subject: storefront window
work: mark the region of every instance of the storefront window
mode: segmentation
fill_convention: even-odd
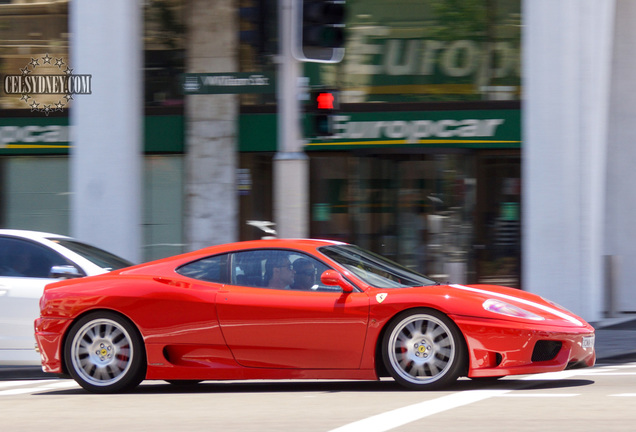
[[[69,13],[69,1],[48,1],[44,0],[36,2],[0,2],[0,76],[17,75],[23,73],[36,74],[64,74],[66,68],[73,64],[70,54]],[[147,106],[183,106],[183,97],[180,87],[179,75],[185,71],[185,13],[184,0],[150,0],[144,2],[144,70],[145,102]],[[0,109],[22,109],[29,113],[33,111],[28,103],[33,101],[21,99],[20,95],[0,93]],[[40,105],[49,104],[53,106],[60,100],[59,95],[40,95],[38,101]],[[62,101],[65,109],[72,105],[72,101]]]
[[[482,152],[477,159],[478,187],[475,220],[475,262],[478,280],[483,283],[494,283],[504,285],[519,286],[521,243],[521,160],[519,152],[509,151]]]
[[[475,197],[474,158],[460,153],[439,154],[372,154],[360,156],[311,155],[312,183],[312,236],[348,241],[378,252],[409,267],[443,281],[451,279],[456,282],[466,283],[473,262],[470,254],[473,237],[472,216],[474,212]]]
[[[423,154],[312,154],[311,161],[311,236],[346,241],[377,252],[442,282],[465,283],[494,283],[519,287],[520,231],[520,190],[518,153],[505,152],[446,152]]]
[[[185,61],[186,57],[185,34],[186,33],[184,0],[150,0],[144,2],[144,76],[145,102],[146,106],[170,107],[183,105],[183,96],[180,86],[179,75],[185,72]]]
[[[333,135],[316,137],[309,127],[305,129],[306,151],[310,158],[310,236],[353,242],[445,282],[469,283],[484,282],[519,286],[520,229],[519,216],[521,127],[518,102],[521,98],[521,0],[465,0],[457,3],[444,0],[347,0],[345,58],[338,64],[304,63],[302,74],[310,88],[325,87],[340,90],[340,110],[332,116]],[[271,184],[271,170],[255,170],[255,160],[264,168],[276,150],[276,131],[262,128],[269,103],[276,103],[272,95],[241,95],[241,175],[249,180],[250,190],[241,192],[242,219],[271,218],[271,198],[264,200],[255,190],[257,184]],[[272,6],[269,1],[239,0],[239,7],[247,13],[241,14],[240,67],[242,72],[275,71],[275,44],[277,35],[250,18],[247,8]],[[241,239],[254,238],[263,234],[250,228],[242,228]],[[261,40],[248,37],[260,31]],[[304,123],[311,124],[310,113]]]
[[[144,118],[144,182],[143,259],[148,260],[173,255],[185,250],[182,231],[184,178],[182,96],[179,86],[179,76],[185,69],[185,0],[148,0],[142,2],[144,25],[144,79],[146,107],[160,107]],[[62,95],[30,95],[8,94],[3,90],[0,94],[0,223],[4,228],[40,230],[69,235],[71,187],[69,180],[71,137],[68,113],[73,101],[61,98],[63,109],[53,109]],[[70,57],[69,12],[70,1],[58,0],[30,2],[16,0],[11,2],[0,1],[0,75],[41,74],[63,74],[74,63]],[[35,98],[40,107],[51,103],[51,112],[36,111],[29,105]]]
[[[54,73],[63,73],[66,66],[70,64],[69,53],[68,12],[68,1],[52,1],[34,3],[16,2],[0,4],[0,74],[3,78],[7,75]],[[15,94],[8,94],[3,91],[0,95],[0,109],[23,109],[29,112],[32,101]],[[39,105],[56,103],[59,99],[59,95],[39,95]],[[46,55],[47,61],[42,60]],[[57,100],[52,99],[56,96]]]

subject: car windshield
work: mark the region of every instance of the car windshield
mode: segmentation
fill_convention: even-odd
[[[353,273],[362,280],[373,287],[382,288],[398,288],[433,285],[437,285],[437,282],[381,256],[353,245],[339,245],[335,246],[328,246],[320,248],[319,251]]]
[[[102,268],[110,271],[132,266],[133,264],[115,255],[101,249],[73,240],[55,238],[50,240],[74,252]]]

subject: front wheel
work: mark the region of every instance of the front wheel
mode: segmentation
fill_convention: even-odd
[[[417,309],[412,311],[407,311],[397,316],[389,326],[384,336],[382,344],[382,352],[384,364],[391,375],[397,382],[408,388],[418,390],[436,389],[447,385],[455,381],[465,370],[467,359],[465,343],[459,330],[452,320],[445,315],[435,310],[429,309]]]
[[[101,311],[89,314],[79,320],[71,327],[64,345],[64,357],[66,366],[71,376],[86,390],[97,393],[109,393],[125,391],[138,385],[144,379],[146,367],[145,351],[141,337],[134,326],[126,319],[112,312]]]

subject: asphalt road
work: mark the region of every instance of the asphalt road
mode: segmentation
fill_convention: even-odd
[[[512,377],[490,382],[463,380],[445,391],[419,392],[405,390],[391,381],[372,382],[332,381],[204,382],[192,387],[176,387],[160,381],[146,381],[132,393],[115,395],[98,395],[87,393],[70,380],[42,378],[24,373],[8,377],[0,371],[0,431],[28,431],[32,430],[61,431],[111,430],[136,431],[321,431],[358,432],[443,430],[448,431],[533,431],[541,430],[612,431],[634,431],[636,426],[636,358],[623,358],[613,362],[603,362],[593,368],[547,374]]]

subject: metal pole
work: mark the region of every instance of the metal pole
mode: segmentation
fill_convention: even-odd
[[[293,11],[292,2],[298,0],[279,0],[279,47],[277,89],[278,114],[277,118],[278,134],[278,151],[273,161],[274,189],[274,220],[279,237],[303,238],[308,236],[308,159],[303,150],[300,116],[301,109],[299,97],[300,64],[292,55],[293,34],[292,29]]]

